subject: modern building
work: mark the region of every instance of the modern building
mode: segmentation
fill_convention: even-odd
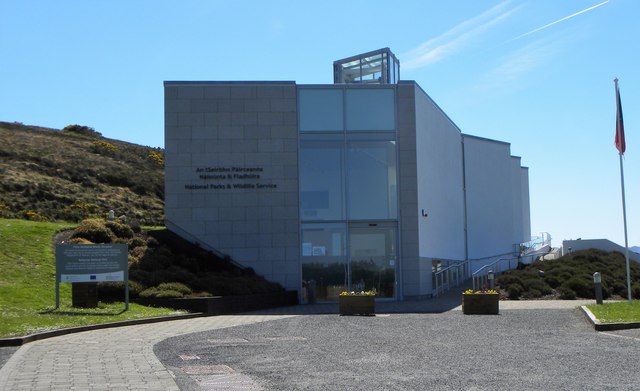
[[[167,227],[187,239],[231,256],[234,260],[286,288],[299,291],[304,301],[303,286],[312,281],[318,300],[335,300],[342,290],[378,290],[378,297],[399,300],[433,295],[434,270],[450,264],[514,253],[514,245],[530,240],[528,170],[510,152],[509,143],[465,135],[415,81],[400,81],[400,64],[388,48],[334,62],[334,85],[299,85],[292,81],[256,82],[166,81],[165,85],[165,202]]]

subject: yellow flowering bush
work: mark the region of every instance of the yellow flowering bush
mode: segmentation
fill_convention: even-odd
[[[462,293],[467,294],[498,294],[498,292],[497,291],[493,289],[485,290],[479,290],[475,291],[471,289],[469,289]]]
[[[365,291],[358,291],[360,292],[353,291],[347,292],[349,291],[342,291],[339,296],[376,296],[378,292],[374,289],[371,290]]]

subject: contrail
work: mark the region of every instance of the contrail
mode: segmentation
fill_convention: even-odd
[[[543,26],[530,31],[520,35],[506,42],[507,43],[514,41],[521,38],[537,32],[547,28],[551,26],[569,19],[581,14],[589,11],[599,7],[609,2],[611,0],[607,0],[595,5],[588,8],[575,13],[560,19]]]

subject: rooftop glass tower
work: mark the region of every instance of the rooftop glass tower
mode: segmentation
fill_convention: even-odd
[[[334,84],[396,84],[400,78],[400,66],[398,60],[388,47],[381,49],[354,56],[340,60],[334,61]]]

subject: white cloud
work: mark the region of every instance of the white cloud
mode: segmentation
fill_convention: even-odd
[[[531,43],[512,52],[508,56],[504,57],[500,63],[485,75],[477,88],[481,90],[480,92],[495,94],[500,93],[505,93],[518,87],[527,74],[541,67],[550,62],[552,58],[557,51],[557,43],[549,43],[545,40],[540,40]]]
[[[508,43],[529,35],[533,34],[537,32],[572,18],[586,12],[590,11],[603,5],[608,3],[611,0],[608,0],[582,10],[542,26],[520,35],[506,42]]]
[[[409,51],[402,56],[404,69],[417,69],[437,62],[457,52],[475,38],[491,27],[504,20],[514,12],[518,8],[509,8],[510,1],[504,1],[476,16],[458,24],[446,32],[434,38],[427,40],[415,48]]]

